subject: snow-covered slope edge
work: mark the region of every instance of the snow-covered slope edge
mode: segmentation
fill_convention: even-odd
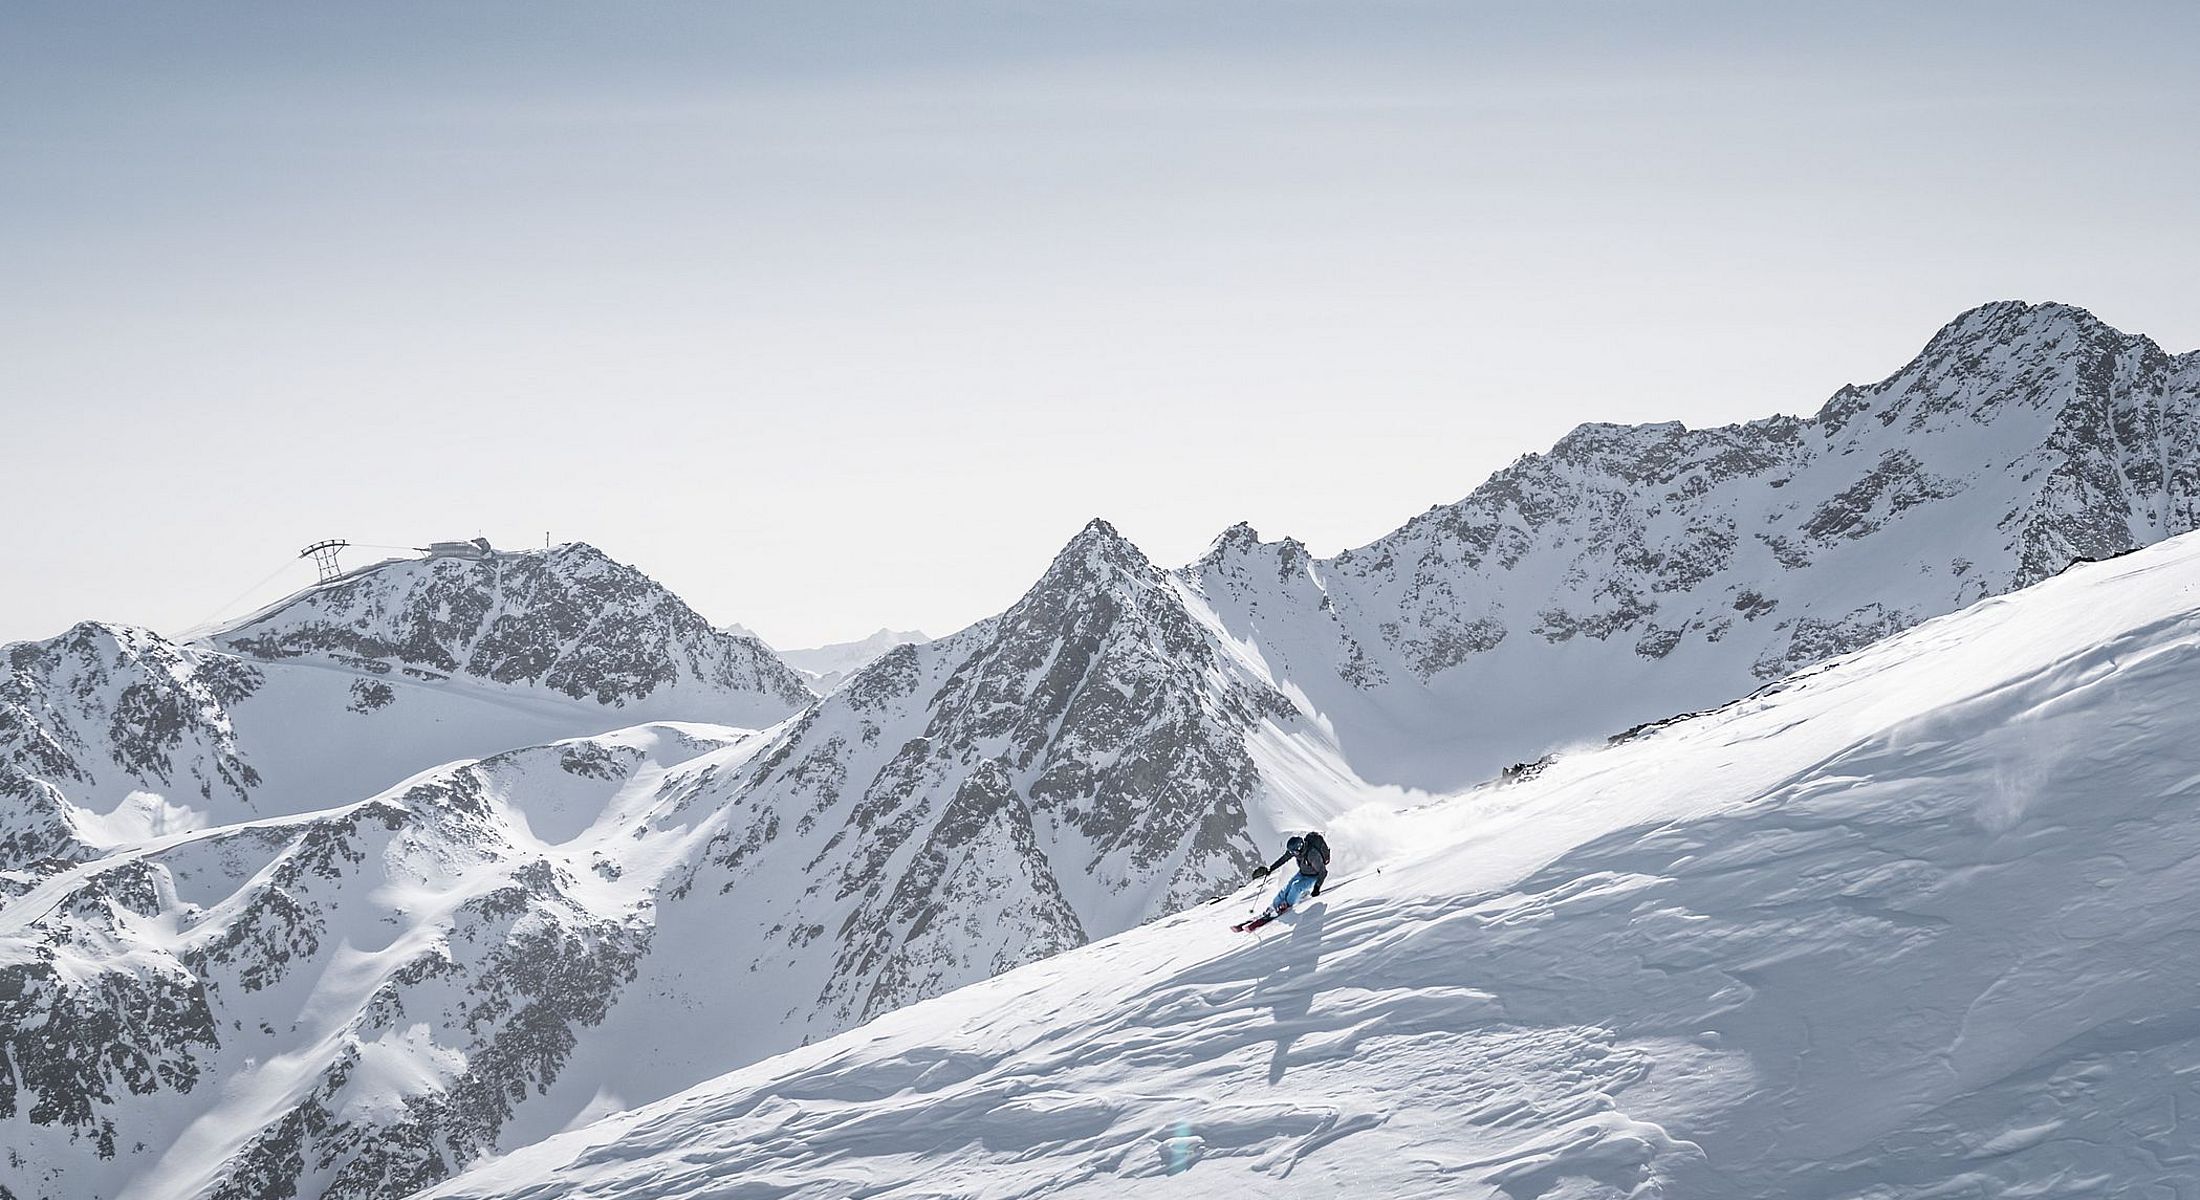
[[[760,1197],[1120,1195],[1125,1179],[1183,1172],[1188,1194],[1247,1194],[1274,1180],[1357,1196],[2094,1196],[2189,1185],[2197,1158],[2177,1115],[2200,1103],[2200,1025],[2192,1020],[2200,937],[2200,708],[2200,538],[2182,537],[1941,618],[1708,714],[1557,760],[1534,777],[1405,812],[1361,809],[1336,827],[1344,883],[1259,941],[1226,932],[1224,907],[1206,906],[945,996],[484,1165],[431,1195],[635,1200],[741,1193]]]

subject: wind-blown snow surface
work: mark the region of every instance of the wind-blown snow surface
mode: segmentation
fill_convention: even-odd
[[[1244,905],[1204,906],[931,1001],[492,1162],[429,1194],[447,1199],[1116,1196],[1130,1179],[1140,1194],[1247,1195],[1273,1184],[1353,1196],[2070,1196],[2188,1194],[2200,1172],[2200,1017],[2200,707],[2200,537],[2184,537],[1937,620],[1706,715],[1650,728],[1604,749],[1562,756],[1530,778],[1403,811],[1369,806],[1333,826],[1343,883],[1257,939],[1224,928]]]

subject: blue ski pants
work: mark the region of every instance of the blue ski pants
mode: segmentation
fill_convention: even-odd
[[[1271,907],[1279,911],[1286,908],[1296,907],[1313,888],[1318,881],[1318,876],[1298,874],[1284,885],[1273,900]]]

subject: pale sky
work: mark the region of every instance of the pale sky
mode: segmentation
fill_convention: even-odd
[[[911,626],[941,634],[1009,605],[1089,516],[1105,516],[1167,566],[1188,560],[1237,519],[1328,553],[1369,541],[1585,420],[1722,422],[1815,409],[1838,386],[1888,375],[1957,311],[1994,298],[2064,299],[2180,352],[2200,345],[2200,6],[2185,4],[1122,3],[1091,4],[30,4],[0,6],[0,431],[10,516],[0,527],[0,641],[51,635],[86,617],[178,631],[310,581],[293,554],[320,537],[393,545],[483,534],[504,545],[585,539],[667,583],[708,615],[793,647]]]

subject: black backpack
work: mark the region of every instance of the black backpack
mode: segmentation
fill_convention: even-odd
[[[1325,872],[1330,860],[1330,850],[1321,834],[1317,832],[1310,832],[1303,836],[1297,859],[1300,873],[1310,875],[1320,875]]]

